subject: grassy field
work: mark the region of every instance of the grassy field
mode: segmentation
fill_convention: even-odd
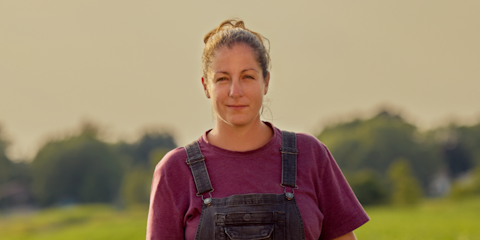
[[[65,239],[74,240],[78,239],[101,240],[111,239],[122,240],[145,239],[147,213],[148,209],[145,207],[140,207],[132,208],[128,210],[118,211],[107,205],[88,205],[65,208],[48,209],[29,215],[25,215],[0,217],[0,240],[56,240]]]
[[[0,240],[29,240],[86,239],[95,240],[116,239],[120,240],[145,239],[145,231],[147,212],[146,207],[131,208],[127,210],[119,211],[105,205],[89,205],[66,208],[48,209],[28,215],[18,215],[0,216]],[[439,240],[480,240],[480,197],[453,202],[446,200],[429,200],[414,208],[372,207],[366,209],[372,220],[355,232],[358,239],[393,240],[410,240],[415,239],[428,240],[432,239]]]
[[[359,239],[392,240],[410,240],[414,239],[425,240],[480,240],[480,197],[475,198],[465,199],[452,202],[451,200],[443,199],[426,201],[418,207],[410,208],[377,207],[365,208],[372,220],[354,232]]]

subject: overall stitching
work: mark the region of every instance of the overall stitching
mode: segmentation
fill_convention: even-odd
[[[286,194],[291,194],[286,192],[283,194],[240,194],[222,198],[212,198],[209,204],[202,203],[202,210],[195,237],[196,240],[209,239],[267,239],[278,240],[283,239],[290,240],[305,239],[304,228],[303,222],[297,205],[294,197],[287,199]],[[188,157],[186,161],[191,170],[197,190],[197,196],[213,191],[206,167],[205,163],[205,159],[200,150],[198,142],[194,142],[185,147]],[[280,149],[282,157],[282,181],[280,185],[296,188],[296,160],[298,152],[296,148],[296,137],[295,133],[282,131],[282,148]]]

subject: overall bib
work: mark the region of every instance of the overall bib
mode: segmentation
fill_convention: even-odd
[[[200,219],[195,238],[197,240],[220,240],[239,240],[254,239],[289,240],[305,239],[302,219],[294,197],[293,189],[297,189],[296,182],[296,161],[298,152],[296,148],[296,137],[295,133],[282,131],[282,147],[280,148],[282,159],[282,181],[279,187],[284,187],[284,194],[242,194],[221,198],[212,198],[211,193],[213,189],[205,164],[205,159],[201,152],[197,141],[186,146],[187,158],[186,162],[189,166],[191,170],[197,191],[197,196],[201,196],[203,201]],[[204,199],[203,194],[208,192],[210,197]],[[287,192],[286,187],[292,187],[292,192]]]

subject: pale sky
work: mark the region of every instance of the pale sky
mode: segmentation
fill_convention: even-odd
[[[144,128],[150,126],[164,126],[175,130],[177,144],[184,145],[196,139],[213,125],[210,103],[204,96],[200,82],[203,36],[225,19],[237,17],[244,20],[247,27],[266,36],[271,42],[272,70],[268,97],[274,125],[282,129],[317,134],[324,123],[357,113],[364,114],[370,113],[383,104],[393,105],[403,110],[411,121],[425,128],[438,126],[453,118],[465,121],[480,120],[480,1],[442,1],[434,0],[386,1],[382,0],[342,1],[265,1],[97,1],[27,1],[5,0],[0,2],[0,123],[13,144],[9,153],[13,158],[31,157],[49,136],[74,129],[84,119],[90,119],[106,127],[114,138],[133,138]]]

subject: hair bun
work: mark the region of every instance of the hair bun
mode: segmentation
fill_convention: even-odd
[[[203,64],[204,78],[208,79],[207,72],[213,58],[214,52],[222,46],[230,46],[236,43],[244,43],[251,47],[255,54],[258,64],[262,69],[263,77],[267,76],[270,63],[269,49],[265,45],[265,40],[268,44],[268,40],[260,34],[246,28],[244,21],[237,19],[230,19],[225,21],[224,21],[216,28],[207,33],[204,38],[205,47],[202,59]]]

